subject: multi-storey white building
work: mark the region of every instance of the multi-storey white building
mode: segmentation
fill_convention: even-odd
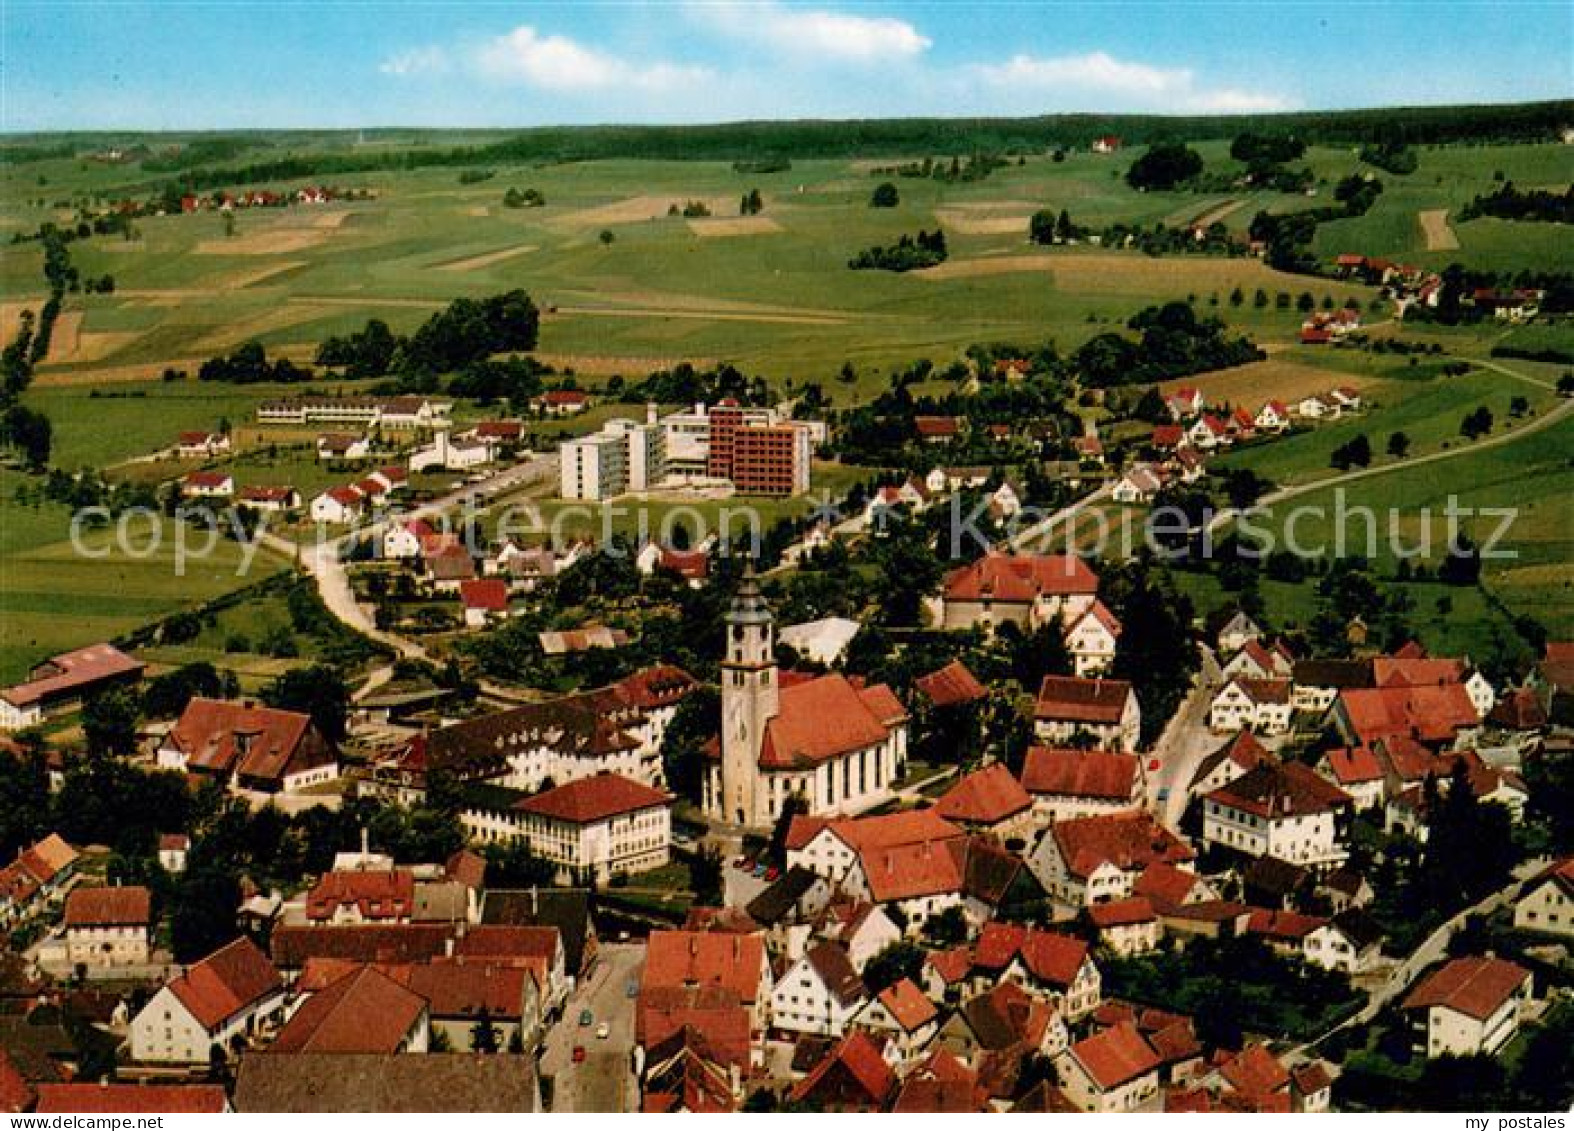
[[[1269,856],[1295,864],[1314,867],[1337,866],[1349,855],[1343,844],[1342,818],[1352,806],[1352,798],[1301,763],[1265,763],[1205,796],[1203,839],[1253,857]]]
[[[139,965],[149,962],[151,920],[151,892],[146,887],[77,887],[66,897],[64,920],[67,961],[73,966],[96,968]]]
[[[284,986],[276,968],[250,940],[242,938],[231,942],[193,966],[160,989],[137,1014],[130,1025],[131,1060],[142,1063],[207,1064],[215,1045],[227,1051],[232,1041],[256,1032],[260,1025],[284,1006]]]
[[[526,842],[533,854],[554,864],[564,882],[607,882],[613,875],[643,872],[665,865],[670,860],[672,798],[663,792],[614,774],[602,774],[573,781],[520,801],[512,809],[510,825],[513,834]]]

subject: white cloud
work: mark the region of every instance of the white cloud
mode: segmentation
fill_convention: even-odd
[[[704,68],[679,66],[667,63],[639,64],[587,46],[561,35],[542,35],[530,26],[523,25],[482,45],[474,52],[473,64],[481,74],[500,81],[519,82],[542,89],[559,92],[589,92],[618,88],[651,92],[678,89],[707,80],[711,73]]]
[[[719,0],[713,3],[699,2],[690,4],[690,10],[704,26],[733,38],[752,41],[780,53],[844,61],[868,62],[885,59],[909,59],[924,53],[933,43],[909,22],[891,17],[868,17],[823,10],[789,8],[776,2],[744,3],[739,0]]]
[[[1281,95],[1232,89],[1210,89],[1199,86],[1194,72],[1186,68],[1165,68],[1117,59],[1104,51],[1078,55],[1039,57],[1019,54],[1000,64],[976,65],[969,70],[978,84],[986,88],[1016,91],[1037,96],[1057,96],[1086,104],[1093,95],[1117,104],[1112,109],[1142,108],[1147,110],[1203,113],[1284,110],[1292,104]]]
[[[447,52],[439,46],[426,46],[394,54],[379,65],[379,71],[384,74],[401,77],[423,74],[445,73],[449,70],[450,62]]]

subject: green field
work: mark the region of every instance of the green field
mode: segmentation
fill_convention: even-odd
[[[0,473],[0,489],[5,501],[0,544],[0,684],[24,677],[28,668],[50,654],[110,638],[275,573],[282,565],[273,556],[259,552],[248,574],[240,576],[241,550],[234,542],[220,542],[211,554],[184,562],[184,574],[178,574],[175,523],[157,520],[158,545],[152,546],[155,528],[150,518],[130,522],[124,550],[118,546],[115,529],[85,532],[79,553],[71,542],[71,515],[66,507],[51,503],[23,507],[13,501],[19,475]],[[186,545],[194,552],[206,541],[200,532],[192,531]]]
[[[259,438],[250,426],[257,402],[296,389],[159,380],[165,366],[189,369],[250,339],[301,360],[327,335],[357,329],[373,316],[407,332],[448,301],[522,286],[544,310],[538,356],[592,387],[680,362],[732,362],[784,393],[816,381],[840,408],[883,392],[890,372],[923,356],[945,364],[973,343],[1055,341],[1066,352],[1155,302],[1189,298],[1285,360],[1359,377],[1372,405],[1362,416],[1227,456],[1225,466],[1250,466],[1283,485],[1329,475],[1328,452],[1358,432],[1367,432],[1380,464],[1389,432],[1406,431],[1415,456],[1456,444],[1460,416],[1485,403],[1504,429],[1512,396],[1527,395],[1534,415],[1547,411],[1557,367],[1508,362],[1530,382],[1491,369],[1443,380],[1432,362],[1297,348],[1298,311],[1227,303],[1232,289],[1370,304],[1374,288],[1272,272],[1256,259],[1164,257],[1094,247],[1038,248],[1026,242],[1027,219],[1037,209],[1065,209],[1085,228],[1215,220],[1242,234],[1257,214],[1326,206],[1339,179],[1365,169],[1349,146],[1323,146],[1305,154],[1318,182],[1313,196],[1255,191],[1133,192],[1121,177],[1138,149],[1107,157],[1077,151],[1057,163],[1041,148],[973,183],[898,178],[898,208],[867,207],[884,154],[798,159],[779,173],[738,173],[727,160],[488,161],[492,178],[462,185],[458,166],[406,169],[274,182],[274,190],[321,182],[370,192],[366,201],[237,212],[232,234],[216,212],[137,219],[135,238],[96,237],[71,244],[72,262],[84,276],[114,275],[114,294],[68,294],[51,350],[25,399],[54,423],[56,467],[113,467],[116,478],[155,483],[186,471],[182,464],[131,462],[167,447],[177,431],[234,424],[242,450],[229,464],[241,483],[291,483],[306,496],[341,478],[296,447],[311,436],[286,432]],[[1567,148],[1548,144],[1421,148],[1415,173],[1393,177],[1368,215],[1321,226],[1314,246],[1323,256],[1351,250],[1423,264],[1552,269],[1574,262],[1574,232],[1562,226],[1481,220],[1452,225],[1459,250],[1428,250],[1420,212],[1452,212],[1505,177],[1525,186],[1567,183]],[[6,672],[68,643],[109,635],[237,584],[217,564],[202,575],[173,580],[163,559],[83,563],[64,554],[65,512],[17,508],[7,475],[0,549]],[[1454,482],[1481,498],[1537,506],[1533,561],[1490,571],[1494,590],[1569,627],[1567,468],[1548,447],[1563,428],[1535,444],[1362,483],[1362,497],[1422,499]],[[0,235],[73,220],[71,204],[150,196],[171,178],[138,168],[59,158],[0,166]],[[1568,324],[1388,328],[1377,331],[1440,344],[1453,356],[1484,360],[1494,344],[1564,348],[1571,340]],[[845,261],[860,249],[934,226],[945,230],[952,257],[938,270],[905,275],[849,270]],[[4,244],[0,270],[5,326],[44,295],[39,243]],[[348,153],[348,134],[264,139],[231,163],[277,157],[281,148]],[[541,446],[638,408],[600,404],[588,414],[535,429]],[[1278,395],[1271,363],[1231,386],[1238,404]],[[1211,174],[1237,171],[1224,140],[1198,143]],[[505,209],[501,200],[508,187],[542,191],[545,208]],[[765,523],[808,510],[802,500],[756,506]],[[372,145],[460,144],[459,136],[382,137]],[[738,197],[758,187],[766,205],[759,217],[739,218]],[[864,471],[821,467],[816,484],[836,489]],[[689,200],[705,200],[713,216],[689,221],[666,213]],[[49,598],[70,596],[70,620],[49,613]],[[598,530],[596,516],[576,520],[575,533]],[[655,504],[656,524],[678,504]],[[499,138],[467,133],[467,145]],[[837,379],[850,360],[856,379]],[[483,413],[461,404],[461,420]]]

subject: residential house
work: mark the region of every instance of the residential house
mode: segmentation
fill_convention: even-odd
[[[1353,810],[1359,812],[1380,806],[1386,800],[1387,786],[1387,771],[1377,752],[1366,746],[1332,748],[1324,752],[1317,763],[1316,770],[1351,797]]]
[[[316,444],[317,459],[321,461],[343,461],[348,462],[369,459],[372,453],[372,442],[370,436],[359,436],[347,433],[328,433],[318,437]]]
[[[1417,1047],[1426,1057],[1492,1055],[1497,1053],[1518,1033],[1525,1004],[1532,998],[1533,984],[1531,972],[1511,961],[1490,957],[1473,956],[1452,959],[1423,978],[1403,1001],[1401,1009],[1413,1019]]]
[[[575,389],[558,389],[546,391],[535,399],[534,403],[543,415],[554,416],[572,415],[583,411],[590,405],[590,398],[586,392]]]
[[[158,840],[158,859],[161,868],[168,874],[177,875],[185,872],[190,846],[190,837],[183,833],[161,834]]]
[[[18,854],[17,858],[0,869],[0,927],[11,927],[57,901],[67,882],[75,873],[75,867],[79,857],[75,849],[57,834],[52,833]]]
[[[1224,420],[1211,414],[1203,414],[1187,430],[1186,435],[1192,446],[1201,451],[1208,451],[1231,442],[1230,430]]]
[[[882,907],[871,902],[840,897],[834,897],[814,923],[813,936],[837,942],[845,948],[855,969],[861,972],[872,958],[894,943],[901,941],[903,933]]]
[[[181,716],[159,746],[156,756],[158,767],[211,777],[235,788],[270,793],[293,793],[336,779],[340,773],[335,745],[323,736],[309,715],[242,702],[216,700],[198,696],[189,701]]]
[[[1261,640],[1248,640],[1229,658],[1220,671],[1225,680],[1236,677],[1263,680],[1279,679],[1288,682],[1293,674],[1294,662],[1287,649],[1281,644],[1265,645]],[[1291,699],[1293,705],[1294,691],[1292,683],[1291,688]]]
[[[762,934],[743,935],[679,930],[654,930],[648,936],[645,972],[641,984],[640,1009],[648,1009],[647,995],[671,988],[712,987],[727,991],[734,1003],[747,1011],[751,1032],[763,1033],[770,1015],[773,980]]]
[[[190,499],[203,499],[226,500],[232,498],[235,493],[235,483],[232,475],[219,471],[195,471],[186,475],[181,482],[181,496]]]
[[[884,1110],[896,1090],[897,1076],[886,1060],[881,1042],[860,1029],[845,1037],[816,1064],[806,1077],[793,1086],[789,1094],[790,1100],[814,1110],[831,1113],[876,1112]]]
[[[922,1057],[939,1030],[940,1014],[936,1007],[916,984],[907,978],[903,978],[865,1001],[850,1023],[856,1028],[884,1039],[883,1054],[888,1061],[901,1068],[911,1066]]]
[[[72,889],[66,897],[63,922],[67,961],[74,967],[80,966],[95,969],[144,965],[149,961],[152,924],[151,892],[145,887],[79,887]]]
[[[227,433],[202,431],[182,431],[177,435],[176,456],[181,459],[207,459],[222,454],[228,454],[232,449],[231,437]]]
[[[1060,621],[1068,608],[1080,614],[1095,601],[1099,579],[1082,559],[1074,555],[1025,555],[990,552],[980,559],[947,574],[943,584],[939,622],[945,629],[964,629],[980,625],[989,628],[1008,619],[1029,630]]]
[[[465,625],[471,628],[481,628],[495,620],[505,619],[509,613],[509,591],[506,581],[494,578],[476,579],[461,580],[459,587]]]
[[[1004,922],[991,922],[984,925],[975,946],[971,976],[976,989],[1009,982],[1049,1000],[1068,1021],[1074,1021],[1092,1012],[1101,1002],[1101,974],[1092,959],[1087,941],[1073,936]]]
[[[1115,502],[1123,504],[1144,504],[1151,503],[1163,484],[1159,474],[1153,466],[1148,464],[1138,464],[1126,471],[1111,489],[1111,497]]]
[[[1212,699],[1209,709],[1209,727],[1217,733],[1227,733],[1248,729],[1267,735],[1282,734],[1289,730],[1292,713],[1292,685],[1290,679],[1260,679],[1238,676],[1230,679]]]
[[[1003,763],[993,763],[960,778],[935,802],[934,811],[943,818],[969,830],[988,833],[1004,841],[1014,837],[1025,837],[1034,826],[1034,799]]]
[[[1556,861],[1525,884],[1515,904],[1514,922],[1516,929],[1567,939],[1574,939],[1574,855]]]
[[[1352,803],[1352,798],[1301,763],[1263,764],[1205,796],[1203,839],[1249,856],[1270,855],[1295,864],[1317,867],[1339,866],[1345,859],[1343,820]]]
[[[1202,760],[1189,785],[1188,792],[1192,795],[1204,795],[1221,788],[1262,764],[1276,760],[1249,730],[1242,730]]]
[[[1035,702],[1034,711],[1035,735],[1049,743],[1063,745],[1081,738],[1090,738],[1105,748],[1128,753],[1137,750],[1141,724],[1140,708],[1131,684],[1126,680],[1052,676],[1044,677]]]
[[[1237,653],[1249,643],[1260,641],[1264,634],[1262,628],[1245,611],[1235,610],[1218,630],[1216,640],[1220,652],[1227,655]]]
[[[914,427],[917,437],[926,444],[944,444],[952,442],[959,437],[961,429],[960,421],[956,417],[944,416],[915,416]]]
[[[255,511],[267,513],[288,513],[299,509],[301,505],[301,495],[291,486],[274,486],[252,485],[241,489],[237,499],[237,505],[249,508]]]
[[[1051,826],[1033,849],[1027,863],[1047,894],[1059,905],[1076,910],[1099,903],[1131,897],[1137,878],[1154,862],[1180,863],[1193,859],[1193,851],[1144,810],[1066,819]]]
[[[1146,797],[1146,787],[1140,759],[1134,755],[1106,751],[1034,746],[1026,754],[1022,770],[1022,787],[1031,798],[1035,822],[1044,825],[1072,818],[1128,810],[1142,805]]]
[[[130,1049],[133,1062],[206,1065],[215,1046],[228,1054],[237,1042],[253,1035],[285,1004],[285,989],[278,971],[250,939],[241,938],[223,946],[163,986],[136,1015],[130,1025]]]
[[[1134,1025],[1128,1022],[1111,1027],[1073,1044],[1054,1061],[1065,1094],[1081,1110],[1091,1112],[1135,1111],[1151,1107],[1158,1095],[1160,1057]]]
[[[312,993],[297,1007],[269,1047],[272,1053],[355,1053],[366,1054],[423,1053],[429,1050],[430,1010],[428,1001],[373,966],[358,966],[325,987]]]
[[[1064,640],[1067,650],[1073,659],[1075,676],[1084,677],[1105,674],[1114,662],[1118,640],[1122,631],[1121,623],[1101,601],[1095,600],[1088,608],[1079,613],[1067,612],[1063,618]]]
[[[1126,899],[1094,905],[1085,909],[1086,918],[1096,932],[1099,943],[1118,955],[1127,957],[1151,952],[1157,948],[1164,933],[1163,924],[1151,901],[1144,896],[1133,896]]]
[[[1254,418],[1255,427],[1261,431],[1277,433],[1287,429],[1291,422],[1291,414],[1287,404],[1278,400],[1269,400],[1262,405]]]
[[[312,499],[308,512],[311,520],[320,523],[339,525],[349,524],[358,521],[364,511],[365,501],[361,493],[353,486],[331,487]]]

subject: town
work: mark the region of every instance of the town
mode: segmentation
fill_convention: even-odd
[[[1157,69],[1139,111],[977,116],[738,121],[661,110],[670,87],[710,83],[706,67],[632,63],[523,25],[478,50],[434,46],[388,56],[377,78],[589,91],[639,90],[665,125],[208,131],[58,127],[0,134],[7,286],[0,329],[0,1114],[365,1112],[1294,1114],[1567,1111],[1574,1102],[1574,262],[1568,205],[1574,102],[1307,111]],[[906,29],[904,58],[929,50],[926,22],[764,4],[748,19],[879,70],[849,43]],[[1022,56],[965,72],[987,96],[1094,71],[1106,85],[1140,64]],[[258,61],[279,43],[226,46]]]

